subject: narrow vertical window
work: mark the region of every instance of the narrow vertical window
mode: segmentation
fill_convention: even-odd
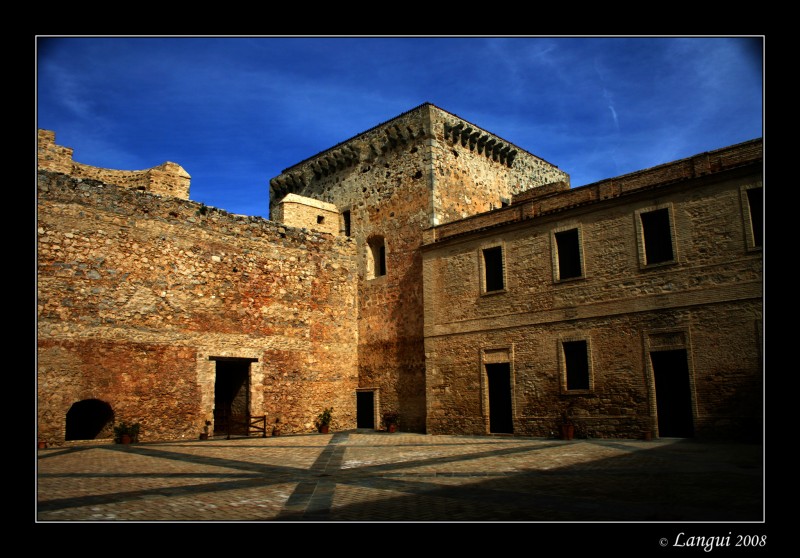
[[[482,250],[484,267],[484,278],[485,292],[500,291],[504,289],[503,252],[501,245],[494,247]]]
[[[368,242],[367,278],[372,279],[386,275],[387,271],[386,258],[386,247],[383,237],[373,237]]]
[[[386,275],[386,252],[385,245],[381,244],[378,248],[377,264],[377,268],[376,275],[381,276]]]
[[[763,213],[763,189],[759,187],[757,188],[751,188],[746,191],[748,204],[751,230],[754,247],[762,247]]]
[[[645,261],[646,265],[674,261],[674,255],[672,243],[672,236],[669,211],[666,207],[652,211],[640,213],[640,215],[644,245]]]
[[[342,213],[343,221],[343,231],[345,236],[351,236],[351,214],[349,210],[347,210]]]
[[[566,341],[562,342],[562,347],[563,351],[566,375],[566,390],[586,390],[590,389],[589,374],[589,367],[587,343],[584,339],[579,341]]]
[[[577,228],[554,233],[557,253],[557,265],[558,273],[557,280],[562,280],[581,277],[583,276],[579,238],[579,230]]]

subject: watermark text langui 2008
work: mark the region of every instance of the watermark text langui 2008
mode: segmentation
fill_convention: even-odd
[[[688,535],[684,532],[680,532],[672,542],[666,538],[661,538],[659,541],[660,546],[664,547],[668,546],[679,547],[702,547],[704,551],[709,552],[716,548],[723,547],[765,547],[767,542],[767,535],[734,534],[731,532],[724,536]]]

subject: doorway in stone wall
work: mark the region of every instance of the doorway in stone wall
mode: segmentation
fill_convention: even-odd
[[[659,437],[692,437],[694,433],[691,392],[690,385],[687,352],[684,348],[672,350],[651,351],[650,355],[655,385]]]
[[[371,429],[375,429],[375,404],[374,391],[357,391],[357,428]]]
[[[490,433],[513,433],[513,421],[512,414],[510,372],[510,363],[485,363],[488,383]]]
[[[247,422],[250,405],[250,359],[228,359],[216,358],[216,366],[214,400],[214,435],[220,435],[235,434],[246,435],[248,431]]]
[[[88,399],[74,403],[67,412],[66,421],[65,440],[88,440],[108,438],[113,438],[114,413],[110,405],[103,401],[96,399]]]

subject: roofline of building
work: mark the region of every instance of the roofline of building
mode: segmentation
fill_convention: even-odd
[[[464,122],[476,128],[480,129],[519,150],[556,168],[560,168],[558,166],[494,133],[489,131],[454,113],[440,107],[430,102],[426,101],[419,105],[380,123],[372,127],[319,152],[300,161],[282,170],[281,174],[286,173],[324,154],[334,150],[375,130],[409,114],[419,110],[425,107],[432,107]]]
[[[475,215],[426,229],[426,239],[422,248],[438,246],[452,240],[529,221],[534,217],[542,217],[569,210],[596,204],[614,202],[621,198],[639,194],[658,188],[664,188],[684,183],[690,180],[704,179],[739,170],[759,163],[763,166],[763,146],[758,156],[745,159],[741,163],[725,166],[711,171],[710,157],[728,152],[747,151],[748,147],[763,143],[763,138],[758,138],[710,151],[703,152],[685,158],[574,188],[565,190],[549,189],[543,195],[535,196],[537,188],[523,192],[519,201],[513,200],[511,205]],[[651,173],[672,168],[678,168],[705,158],[709,164],[709,172],[694,174],[694,166],[692,176],[683,175],[665,180],[655,180],[625,188],[624,182]],[[525,206],[532,207],[535,203],[568,196],[577,197],[576,202],[550,208],[540,212],[525,211]],[[440,237],[436,231],[441,231],[474,221],[478,226]],[[498,216],[504,213],[508,214],[510,218],[493,222],[480,227],[480,219],[488,220],[490,215]]]

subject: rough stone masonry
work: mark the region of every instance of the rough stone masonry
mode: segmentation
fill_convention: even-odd
[[[334,407],[332,429],[381,428],[383,411],[399,411],[401,429],[420,432],[550,436],[568,410],[582,435],[616,437],[669,434],[744,437],[760,430],[762,415],[760,200],[763,192],[760,140],[571,190],[568,175],[550,163],[428,102],[288,168],[270,181],[270,220],[231,214],[189,200],[189,173],[173,162],[140,172],[99,169],[73,162],[71,149],[56,145],[54,131],[39,131],[38,226],[38,436],[52,444],[111,437],[111,427],[120,421],[140,422],[142,441],[197,438],[208,425],[213,433],[234,414],[280,419],[282,433],[314,432],[314,419],[325,407]],[[670,258],[653,264],[657,244]],[[668,416],[671,406],[684,408],[682,419]],[[673,374],[681,378],[684,388],[670,384]]]

